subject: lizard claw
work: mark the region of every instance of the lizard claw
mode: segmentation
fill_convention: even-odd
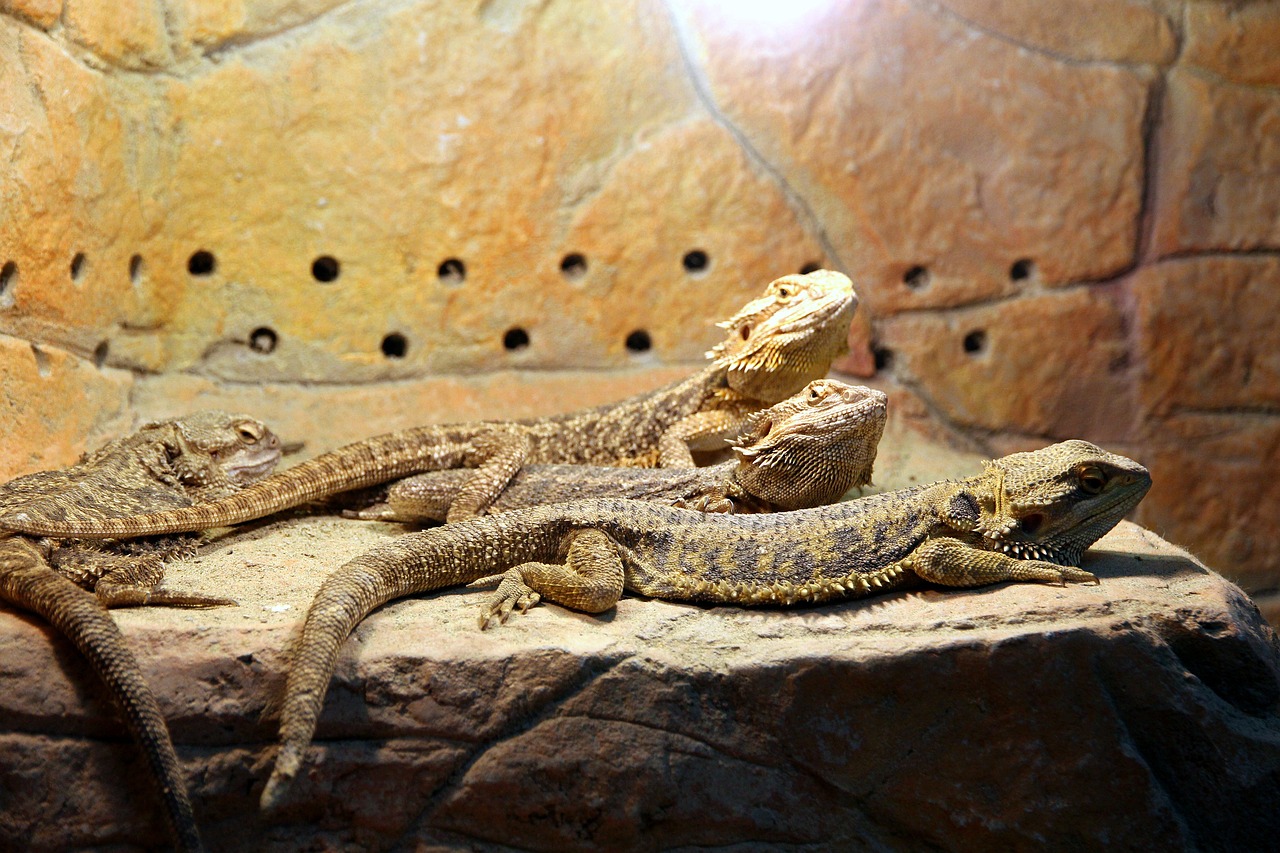
[[[1068,582],[1085,583],[1091,583],[1094,585],[1100,585],[1100,582],[1096,575],[1087,571],[1078,568],[1067,566],[1060,567],[1062,574],[1062,580],[1064,587]]]
[[[482,608],[479,620],[479,627],[483,630],[487,629],[496,617],[499,624],[504,624],[517,607],[522,615],[540,601],[540,595],[526,584],[518,570],[513,569],[502,575],[489,577],[474,582],[468,586],[476,586],[484,582],[492,582],[495,578],[499,580],[497,591]]]

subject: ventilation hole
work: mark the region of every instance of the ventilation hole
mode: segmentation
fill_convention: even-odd
[[[260,327],[255,329],[250,333],[249,340],[249,346],[252,351],[264,354],[268,354],[274,351],[278,342],[278,336],[276,332],[268,327]]]
[[[130,258],[128,272],[132,284],[136,285],[140,283],[143,271],[143,259],[141,255],[135,254]]]
[[[820,262],[811,262],[803,265],[799,270],[800,274],[805,275],[815,272],[823,268]]]
[[[876,371],[886,371],[892,368],[894,357],[894,353],[891,349],[879,346],[875,346],[872,350],[874,364]]]
[[[709,258],[705,251],[699,250],[693,250],[688,252],[683,256],[682,263],[684,269],[690,273],[697,273],[705,271],[709,264]]]
[[[340,267],[339,263],[335,258],[326,255],[317,258],[312,262],[311,270],[313,277],[318,281],[322,283],[332,282],[338,278],[340,271]]]
[[[516,327],[509,330],[504,334],[503,341],[504,348],[509,351],[514,351],[526,348],[530,342],[529,334],[522,328]]]
[[[587,262],[584,256],[578,253],[572,253],[565,256],[560,263],[560,270],[567,280],[577,280],[582,278],[587,272]]]
[[[966,353],[973,355],[981,353],[986,350],[987,342],[987,337],[985,331],[979,330],[974,330],[965,335],[963,339],[963,348]]]
[[[927,268],[918,265],[912,267],[905,272],[902,279],[904,284],[913,289],[922,289],[930,283],[931,277]]]
[[[39,376],[43,378],[49,377],[51,372],[51,367],[48,355],[41,349],[34,344],[30,344],[31,348]]]
[[[109,342],[103,339],[95,348],[92,354],[92,359],[95,367],[102,368],[106,362],[109,352]]]
[[[628,335],[625,341],[625,346],[629,351],[638,353],[650,351],[652,345],[651,337],[648,332],[644,330],[635,330]]]
[[[0,308],[6,308],[14,305],[14,292],[16,288],[18,273],[17,264],[13,261],[8,261],[0,269]]]
[[[198,250],[190,256],[188,263],[188,270],[191,275],[203,276],[212,274],[216,267],[216,260],[214,255],[210,252],[206,250]]]
[[[84,273],[85,269],[86,256],[82,253],[76,253],[73,258],[70,265],[70,274],[73,282],[78,283],[80,282]]]
[[[1023,281],[1029,279],[1033,274],[1035,270],[1035,266],[1033,261],[1029,259],[1019,259],[1011,265],[1009,273],[1010,279],[1014,281]]]
[[[384,337],[381,343],[381,352],[388,358],[403,358],[407,352],[407,340],[403,334],[397,333],[390,333]]]
[[[440,264],[437,271],[439,279],[443,282],[449,284],[460,284],[465,280],[466,274],[466,269],[464,264],[461,260],[454,258],[449,258]]]

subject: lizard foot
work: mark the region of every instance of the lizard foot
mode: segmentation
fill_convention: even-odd
[[[98,600],[106,607],[112,609],[119,608],[149,606],[160,606],[190,608],[207,608],[219,606],[237,605],[236,600],[171,591],[163,589],[150,589],[127,585],[105,584],[100,582],[95,590]]]
[[[1019,569],[1020,579],[1027,580],[1054,583],[1065,586],[1069,583],[1091,583],[1098,586],[1100,582],[1095,575],[1087,571],[1074,567],[1036,560],[1020,562]]]
[[[479,620],[479,627],[483,630],[487,629],[495,618],[503,625],[516,607],[523,614],[540,601],[541,596],[526,584],[518,569],[512,569],[503,574],[484,577],[467,585],[472,588],[485,588],[497,584],[497,591],[482,608]]]

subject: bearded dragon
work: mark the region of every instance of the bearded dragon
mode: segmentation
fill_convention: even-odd
[[[702,468],[652,469],[566,465],[525,465],[489,507],[490,514],[600,496],[663,501],[672,505],[707,512],[775,512],[818,506],[837,501],[853,488],[869,485],[878,444],[886,421],[887,397],[883,392],[830,379],[816,380],[796,395],[752,416],[732,447],[736,460]],[[343,513],[349,517],[398,522],[444,521],[455,496],[465,485],[468,471],[452,470],[417,475],[395,483],[389,490],[385,505]]]
[[[461,584],[498,587],[480,616],[481,628],[546,599],[592,614],[614,607],[623,591],[669,600],[745,606],[787,606],[852,598],[922,580],[944,586],[971,587],[1004,581],[1097,582],[1095,575],[1077,567],[1085,550],[1139,503],[1151,484],[1145,467],[1078,439],[988,462],[980,476],[905,489],[797,512],[755,515],[704,514],[648,502],[602,499],[565,503],[505,513],[407,535],[351,561],[325,580],[310,606],[288,677],[281,718],[282,747],[262,798],[263,809],[274,808],[302,764],[342,642],[371,610],[398,597]]]
[[[204,607],[235,602],[161,589],[164,559],[194,551],[194,536],[113,545],[46,540],[35,542],[20,536],[0,541],[0,599],[43,616],[84,654],[107,686],[141,748],[164,801],[166,816],[179,850],[199,850],[201,846],[189,798],[163,716],[119,630],[105,608],[146,605]],[[218,499],[268,475],[281,457],[280,441],[262,423],[243,415],[207,410],[176,420],[146,425],[135,434],[111,442],[67,469],[34,473],[0,486],[0,508],[20,506],[32,517],[54,520],[95,520],[158,509],[190,506],[195,501]]]
[[[371,438],[316,457],[226,499],[195,507],[114,520],[48,521],[21,510],[0,516],[0,527],[31,534],[85,537],[131,537],[232,525],[344,491],[371,486],[420,472],[458,468],[474,469],[449,506],[449,522],[482,514],[520,468],[529,463],[693,467],[692,450],[721,447],[724,439],[736,436],[750,414],[784,399],[826,374],[834,358],[847,351],[847,334],[858,301],[849,278],[837,272],[822,270],[778,279],[723,325],[727,337],[707,354],[712,363],[694,375],[658,390],[599,407],[546,418],[418,427]]]

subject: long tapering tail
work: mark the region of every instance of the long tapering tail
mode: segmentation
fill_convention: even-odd
[[[243,489],[227,498],[197,505],[131,517],[82,520],[61,520],[35,517],[21,510],[0,517],[0,527],[30,535],[70,538],[129,538],[198,530],[231,525],[261,517],[335,493],[373,485],[424,471],[462,466],[469,444],[456,428],[419,427],[358,442],[321,455]]]
[[[263,811],[278,807],[298,770],[314,734],[328,686],[334,672],[342,644],[360,621],[376,607],[400,597],[435,589],[461,585],[529,561],[554,559],[565,524],[541,523],[560,520],[552,507],[514,519],[511,514],[479,518],[398,538],[347,563],[323,582],[308,611],[300,640],[295,647],[281,707],[281,746],[274,769],[260,799]]]
[[[179,851],[203,850],[181,769],[164,719],[154,697],[114,620],[96,598],[50,568],[38,550],[25,539],[13,538],[0,543],[0,599],[41,615],[80,650],[106,685],[117,706],[123,711],[127,726],[141,748],[164,803],[166,817]]]

